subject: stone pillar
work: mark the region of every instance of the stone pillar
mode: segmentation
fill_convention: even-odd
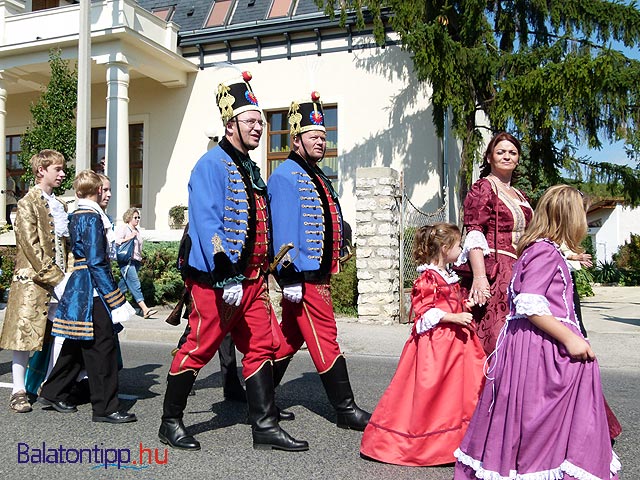
[[[106,78],[107,82],[107,109],[106,142],[106,154],[107,174],[111,179],[113,199],[110,203],[109,211],[118,222],[122,217],[123,213],[130,207],[129,172],[129,139],[128,106],[129,69],[127,61],[120,60],[107,62]],[[115,205],[115,211],[112,210]]]
[[[358,321],[384,324],[398,323],[400,319],[400,253],[399,248],[401,195],[400,184],[400,173],[390,168],[358,168],[356,174],[356,228],[358,295]]]

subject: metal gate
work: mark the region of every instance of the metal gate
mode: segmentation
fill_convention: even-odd
[[[416,266],[412,257],[413,244],[416,231],[423,226],[446,221],[447,201],[448,197],[445,186],[444,199],[444,204],[434,212],[424,212],[414,205],[410,200],[406,192],[403,187],[403,192],[401,208],[400,241],[400,284],[401,288],[400,303],[400,323],[406,323],[410,321],[411,301],[410,296],[413,283],[417,277]]]

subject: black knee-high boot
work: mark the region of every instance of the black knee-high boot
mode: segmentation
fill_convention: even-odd
[[[345,358],[339,355],[331,369],[324,373],[319,374],[331,404],[335,408],[337,415],[337,426],[341,428],[363,431],[369,421],[371,414],[359,408],[355,402],[348,375]]]
[[[273,365],[274,388],[278,387],[280,383],[292,358],[293,357],[287,357],[280,360],[275,361]],[[291,421],[295,420],[295,414],[290,411],[281,409],[277,406],[279,421]]]
[[[249,420],[252,427],[253,445],[255,449],[274,449],[288,451],[306,451],[309,447],[307,441],[297,441],[278,425],[278,414],[274,399],[273,367],[271,363],[267,362],[255,373],[245,380],[249,414]]]
[[[200,444],[195,438],[188,433],[182,421],[184,409],[186,409],[187,399],[194,383],[197,373],[193,370],[187,370],[178,374],[169,374],[167,378],[167,386],[164,400],[162,420],[158,435],[161,442],[175,448],[187,450],[200,450]]]

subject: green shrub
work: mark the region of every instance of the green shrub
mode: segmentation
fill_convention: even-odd
[[[357,283],[356,258],[355,253],[346,263],[341,266],[342,270],[337,274],[332,276],[331,280],[332,298],[334,310],[336,313],[353,316],[357,315],[357,302],[358,298]]]
[[[576,288],[580,298],[590,297],[595,295],[592,288],[593,278],[591,272],[587,269],[583,268],[576,271],[575,274],[575,280]]]
[[[612,257],[622,274],[622,278],[621,283],[628,286],[640,285],[640,235],[631,234],[630,240],[620,247],[617,253]]]
[[[601,262],[595,269],[593,275],[594,281],[604,284],[619,284],[623,277],[622,273],[614,262]]]
[[[179,272],[176,267],[176,263],[178,252],[178,242],[144,242],[143,247],[141,267],[138,273],[145,302],[150,306],[176,303],[183,292],[184,283]],[[112,268],[117,282],[121,276],[117,264],[113,261]],[[131,298],[128,292],[127,297]]]
[[[0,276],[0,299],[4,299],[5,293],[10,287],[14,271],[16,251],[16,247],[12,246],[0,246],[0,268],[3,272]]]

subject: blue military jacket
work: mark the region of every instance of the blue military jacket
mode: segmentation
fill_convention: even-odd
[[[94,299],[93,294],[95,289],[108,310],[112,310],[123,305],[126,301],[124,296],[118,288],[113,276],[109,259],[104,225],[98,211],[82,206],[70,216],[69,226],[71,249],[74,259],[73,269],[57,309],[51,335],[79,340],[93,340],[92,308]]]
[[[319,177],[305,160],[294,152],[290,152],[289,156],[270,176],[268,182],[272,228],[273,248],[276,252],[282,245],[293,243],[294,247],[287,256],[284,262],[278,266],[279,282],[283,285],[305,281],[321,281],[327,278],[330,272],[332,257],[333,225],[328,199]],[[334,199],[338,213],[340,226],[343,223],[338,200]]]
[[[255,242],[255,207],[254,187],[246,169],[241,164],[240,153],[224,138],[218,145],[203,155],[193,168],[188,185],[189,197],[189,218],[188,245],[185,249],[186,264],[183,268],[184,277],[219,287],[232,280],[241,281]]]

